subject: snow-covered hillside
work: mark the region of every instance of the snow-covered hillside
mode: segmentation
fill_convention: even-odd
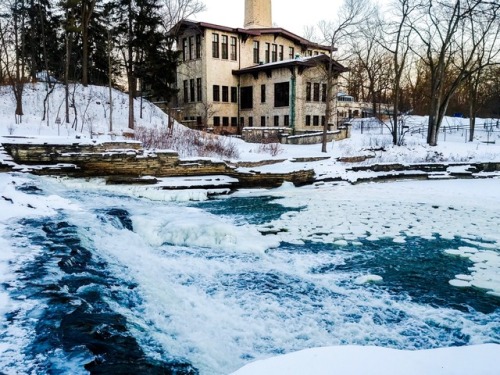
[[[69,124],[65,120],[65,93],[63,85],[57,83],[51,94],[47,95],[50,90],[45,83],[25,84],[23,95],[23,112],[22,123],[16,125],[14,116],[15,102],[11,86],[0,86],[0,135],[4,135],[71,136],[79,134],[85,137],[90,137],[92,133],[99,135],[106,135],[110,133],[121,135],[128,127],[128,95],[117,90],[112,90],[112,131],[110,131],[110,116],[111,118],[109,88],[97,86],[70,85],[69,90],[70,105],[74,102],[69,111]],[[141,115],[141,100],[136,98],[135,105],[136,120],[135,126],[161,127],[167,125],[168,117],[161,109],[145,100],[142,101],[142,118]],[[48,108],[48,115],[44,116],[44,108]]]

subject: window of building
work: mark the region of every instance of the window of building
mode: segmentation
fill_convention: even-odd
[[[282,61],[284,60],[284,47],[285,46],[281,45],[279,47],[279,60]]]
[[[266,43],[265,46],[265,63],[269,63],[270,61],[270,43]]]
[[[189,38],[189,58],[190,60],[194,59],[195,54],[194,53],[194,38],[195,37],[191,36]]]
[[[188,80],[184,80],[183,83],[183,95],[184,103],[188,103],[189,99],[188,92]]]
[[[313,125],[315,126],[319,126],[319,116],[315,115],[313,117]]]
[[[188,42],[187,38],[183,38],[183,42],[182,40],[183,46],[182,50],[183,56],[183,61],[186,61],[188,56],[188,51],[187,53],[188,46]]]
[[[248,125],[249,127],[253,127],[253,117],[249,117],[248,120]]]
[[[254,41],[253,44],[253,62],[256,64],[258,64],[260,61],[259,44],[259,41]]]
[[[310,126],[311,124],[311,117],[310,115],[306,115],[305,124],[306,126]]]
[[[280,116],[276,115],[274,117],[274,127],[279,127],[279,117]]]
[[[218,85],[213,85],[213,101],[220,101],[220,86]]]
[[[266,101],[266,85],[264,84],[262,85],[261,86],[261,103],[265,103]]]
[[[240,117],[240,126],[243,127],[244,127],[244,117]]]
[[[237,87],[233,87],[235,86],[231,87],[231,102],[233,103],[237,103]]]
[[[288,127],[289,125],[290,127],[289,116],[289,115],[284,115],[284,126]]]
[[[235,37],[231,37],[230,40],[231,44],[230,45],[230,59],[236,61],[237,59],[237,38]]]
[[[237,125],[237,117],[231,117],[231,125],[232,127],[236,127]]]
[[[200,102],[202,101],[202,80],[201,78],[197,78],[196,81],[196,87],[197,97],[197,101]]]
[[[197,59],[201,58],[201,35],[197,34],[199,35],[196,35],[196,57]]]
[[[212,56],[215,58],[219,58],[219,34],[215,33],[213,33],[212,36]]]
[[[277,60],[278,47],[277,44],[273,44],[272,47],[272,53],[271,58],[272,62],[276,62]]]
[[[322,96],[321,100],[322,102],[326,102],[327,90],[327,86],[326,84],[322,84]]]
[[[226,116],[222,118],[222,125],[225,126],[229,126],[229,117],[226,117]]]
[[[220,126],[220,117],[218,116],[214,116],[213,121],[213,125],[216,126]]]
[[[326,122],[326,118],[325,116],[321,116],[321,125],[324,126],[325,126]]]
[[[280,83],[275,83],[274,88],[274,106],[277,107],[285,107],[289,106],[289,91],[290,93],[289,86],[289,82],[282,82]]]
[[[266,125],[266,116],[261,116],[261,127],[265,127]]]
[[[222,102],[229,102],[229,87],[227,86],[222,86]]]
[[[201,116],[197,116],[196,118],[196,122],[198,126],[201,126],[202,124],[202,118]]]
[[[228,36],[226,35],[222,35],[222,43],[221,47],[222,47],[221,55],[222,59],[228,59]]]
[[[312,50],[308,50],[307,52],[307,56],[310,56],[308,57],[312,56]]]
[[[253,107],[253,87],[251,86],[247,86],[245,87],[241,87],[240,94],[241,105],[241,109],[252,109]]]
[[[190,100],[191,102],[195,102],[195,81],[194,79],[190,79]]]
[[[312,95],[312,86],[311,82],[306,82],[306,101],[311,101]]]
[[[289,59],[293,59],[295,58],[294,53],[294,47],[289,47]]]
[[[318,102],[320,99],[320,84],[318,83],[314,83],[313,88],[313,101],[314,101]]]

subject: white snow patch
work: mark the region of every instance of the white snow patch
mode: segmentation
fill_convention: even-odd
[[[323,375],[341,374],[356,375],[423,375],[498,375],[498,358],[500,358],[500,345],[494,344],[414,351],[405,351],[376,347],[344,346],[314,348],[250,363],[231,375],[302,375],[306,374]]]

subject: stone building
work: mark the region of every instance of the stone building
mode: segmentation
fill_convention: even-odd
[[[325,118],[328,66],[332,66],[333,75],[332,104],[335,102],[335,85],[338,75],[347,69],[334,60],[330,60],[331,48],[311,42],[282,28],[272,26],[271,0],[245,0],[245,19],[243,28],[235,28],[207,23],[183,20],[173,28],[181,55],[177,73],[179,120],[190,127],[226,134],[245,134],[245,130],[269,131],[276,128],[281,133],[297,135],[322,131],[322,125],[328,123],[331,130],[337,130],[336,111],[333,105],[331,118]]]

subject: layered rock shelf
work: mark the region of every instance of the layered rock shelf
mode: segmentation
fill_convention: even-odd
[[[239,181],[232,184],[234,188],[251,187],[276,187],[287,181],[291,182],[297,186],[314,182],[314,173],[313,169],[286,173],[274,173],[242,172],[222,161],[216,161],[209,159],[180,159],[177,153],[173,151],[163,151],[145,152],[137,142],[109,142],[96,145],[79,143],[67,144],[43,144],[23,143],[17,142],[3,143],[3,147],[19,167],[36,175],[61,175],[73,177],[120,177],[120,182],[142,183],[143,179],[137,179],[144,176],[165,177],[177,177],[223,175],[233,177]],[[110,178],[111,183],[116,183],[117,178]]]

